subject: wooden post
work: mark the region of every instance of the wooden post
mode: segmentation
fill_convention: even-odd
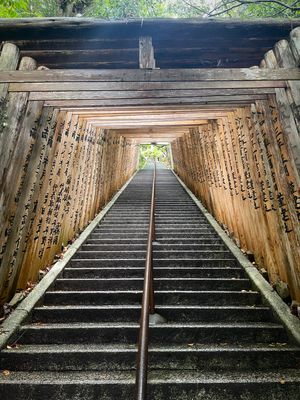
[[[7,71],[16,70],[18,64],[19,58],[19,49],[14,44],[8,43],[4,43],[0,55],[0,71]],[[7,94],[8,88],[8,84],[0,84],[0,105],[2,104],[5,99]]]
[[[0,141],[0,187],[3,188],[5,177],[14,166],[12,164],[13,155],[18,147],[19,135],[20,127],[25,114],[29,93],[27,92],[20,92],[16,93],[9,93],[6,102],[6,106],[1,106],[3,107],[0,119],[0,125],[2,122]],[[34,59],[27,57],[22,57],[19,68],[20,71],[26,71],[35,70],[37,65]],[[1,204],[0,209],[1,211]]]
[[[293,29],[290,34],[290,42],[291,50],[293,54],[296,64],[299,68],[300,64],[300,27],[296,27],[298,28]]]
[[[300,125],[298,125],[291,107],[287,91],[282,88],[276,88],[275,91],[276,95],[276,99],[279,107],[280,112],[280,116],[284,129],[285,133],[288,135],[291,149],[292,149],[293,155],[298,172],[300,175],[300,142],[299,138],[300,132]],[[266,53],[264,58],[266,67],[271,68],[278,68],[278,64],[273,50],[271,50]]]
[[[140,37],[139,40],[139,65],[140,69],[155,69],[155,65],[154,50],[152,43],[152,38],[150,37]]]

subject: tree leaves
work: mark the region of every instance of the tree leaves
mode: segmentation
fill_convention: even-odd
[[[175,18],[194,17],[221,17],[228,18],[232,17],[249,19],[253,18],[266,17],[294,18],[300,16],[299,5],[299,1],[291,0],[219,0],[212,6],[211,0],[2,0],[0,6],[0,17],[8,18],[27,17],[81,16],[88,17],[95,17],[109,19],[117,19],[171,17]]]

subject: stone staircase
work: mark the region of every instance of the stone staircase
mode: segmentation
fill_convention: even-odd
[[[150,326],[148,400],[174,399],[179,400],[219,400],[237,399],[300,400],[300,349],[289,343],[284,327],[274,319],[271,309],[263,305],[260,293],[254,290],[242,268],[177,180],[170,170],[157,169],[156,241],[154,245],[154,266],[156,311],[166,319],[165,323]],[[5,400],[30,399],[83,400],[134,399],[136,346],[138,334],[151,192],[152,170],[147,168],[138,173],[68,265],[20,330],[18,339],[1,353],[0,399]]]

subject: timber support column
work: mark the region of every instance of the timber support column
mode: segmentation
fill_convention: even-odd
[[[139,40],[139,68],[142,69],[154,69],[157,67],[155,66],[154,49],[152,43],[152,37],[140,37]]]

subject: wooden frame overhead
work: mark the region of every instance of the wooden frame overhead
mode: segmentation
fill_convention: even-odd
[[[279,40],[288,37],[291,27],[300,26],[300,20],[247,20],[205,19],[200,18],[188,19],[145,19],[109,21],[96,19],[74,18],[47,18],[43,19],[0,19],[0,40],[13,42],[20,48],[21,56],[33,57],[38,63],[52,69],[61,68],[111,68],[115,69],[126,68],[139,68],[139,41],[141,37],[151,36],[154,50],[155,65],[159,68],[183,68],[250,67],[254,65],[258,65],[264,54]]]

